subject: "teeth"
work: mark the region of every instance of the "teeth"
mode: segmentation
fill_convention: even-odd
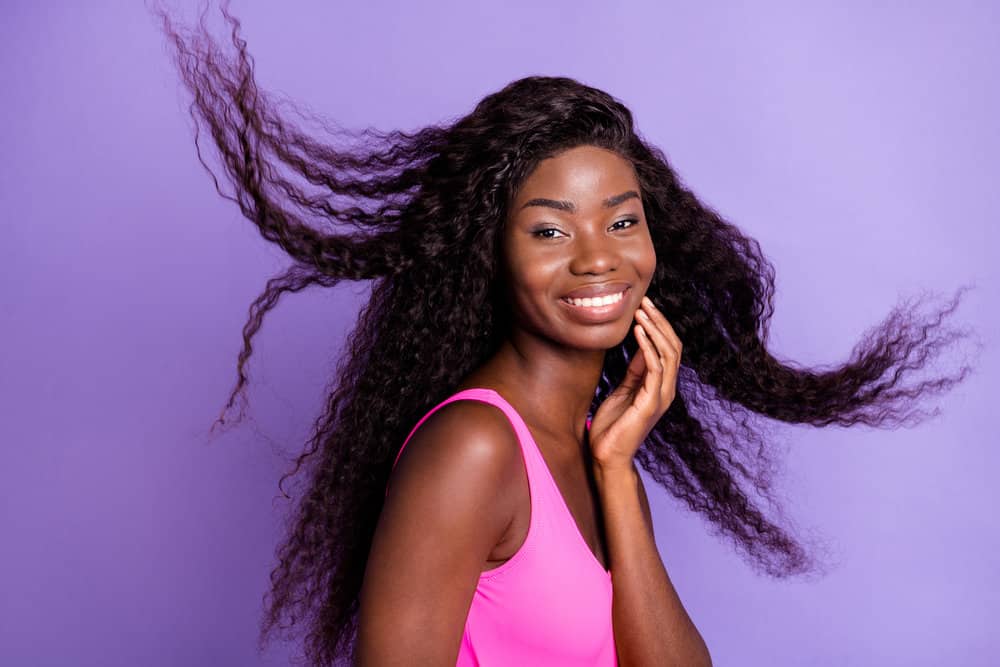
[[[619,302],[623,297],[624,291],[602,297],[594,297],[567,299],[566,300],[576,306],[591,307],[600,307],[610,305]]]

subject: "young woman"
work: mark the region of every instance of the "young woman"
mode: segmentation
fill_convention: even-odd
[[[684,188],[662,152],[642,139],[627,108],[607,93],[565,77],[526,77],[486,97],[466,117],[411,133],[364,130],[352,146],[349,132],[325,125],[330,141],[315,138],[276,113],[276,105],[256,87],[237,21],[224,10],[238,57],[228,59],[204,31],[178,30],[165,12],[159,12],[185,84],[193,91],[192,116],[210,129],[242,213],[292,258],[292,265],[252,305],[229,409],[245,387],[251,339],[282,294],[345,280],[371,281],[371,290],[308,445],[286,477],[304,470],[308,476],[273,574],[261,639],[288,625],[304,628],[304,650],[310,664],[412,665],[707,665],[710,653],[674,590],[656,548],[647,498],[636,462],[658,483],[717,526],[760,572],[777,577],[816,571],[818,562],[784,525],[760,511],[750,492],[777,508],[769,486],[773,461],[760,417],[791,423],[890,426],[915,419],[918,396],[943,392],[967,375],[968,366],[947,377],[912,381],[914,373],[959,336],[940,324],[959,299],[924,319],[906,303],[863,340],[849,362],[816,371],[779,361],[766,348],[775,274],[756,243]],[[303,177],[320,191],[310,193],[277,168]]]

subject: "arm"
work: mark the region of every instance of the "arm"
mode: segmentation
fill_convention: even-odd
[[[468,612],[483,564],[510,524],[509,503],[504,503],[502,489],[511,487],[522,467],[519,445],[504,415],[494,407],[470,401],[458,401],[440,408],[424,422],[408,443],[391,475],[388,495],[376,528],[360,594],[357,665],[364,667],[415,665],[455,666]]]
[[[595,464],[595,476],[601,500],[608,546],[613,585],[612,616],[619,663],[624,667],[647,666],[711,666],[711,659],[706,644],[686,612],[667,574],[655,544],[650,511],[643,483],[633,462],[632,467],[605,471]]]

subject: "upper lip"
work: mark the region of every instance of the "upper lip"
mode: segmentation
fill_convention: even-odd
[[[568,299],[594,297],[598,297],[612,294],[616,294],[625,290],[630,287],[630,283],[618,281],[590,284],[577,288],[562,297]]]

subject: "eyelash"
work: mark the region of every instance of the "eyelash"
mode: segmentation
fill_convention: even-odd
[[[627,229],[638,224],[640,220],[632,218],[615,221],[612,226],[622,223],[633,223],[620,229]],[[533,231],[532,235],[537,237],[547,239],[555,238],[550,236],[546,237],[542,236],[542,233],[550,231],[560,231],[555,228],[544,228]]]

